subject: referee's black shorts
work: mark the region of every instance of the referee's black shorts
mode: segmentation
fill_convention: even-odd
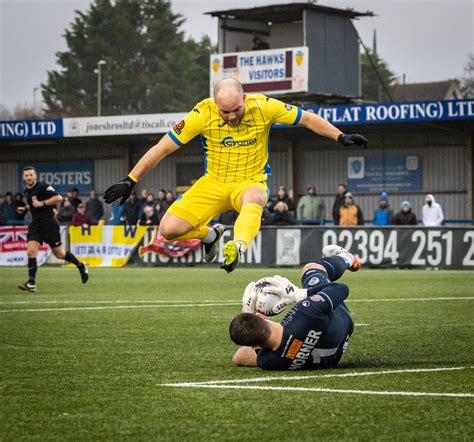
[[[27,237],[27,241],[35,241],[41,244],[44,240],[52,249],[61,245],[60,228],[56,220],[52,219],[52,220],[40,223],[36,223],[34,222],[30,224]]]

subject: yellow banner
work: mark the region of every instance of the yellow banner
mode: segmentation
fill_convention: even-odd
[[[120,267],[126,264],[143,237],[147,229],[146,226],[72,226],[69,228],[70,238],[70,251],[80,260],[86,262],[89,266],[96,267]]]

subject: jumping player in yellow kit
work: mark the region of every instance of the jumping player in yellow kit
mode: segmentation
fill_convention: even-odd
[[[225,260],[222,268],[229,272],[235,269],[250,243],[259,231],[263,209],[268,199],[267,177],[271,172],[268,164],[269,134],[272,124],[277,123],[306,127],[316,133],[339,142],[346,146],[365,146],[368,142],[362,135],[347,135],[317,115],[261,94],[245,94],[239,81],[232,79],[222,79],[213,86],[214,97],[203,100],[141,158],[126,178],[108,188],[104,196],[106,202],[111,203],[117,199],[126,200],[137,182],[168,155],[199,135],[204,152],[204,175],[180,198],[171,205],[160,223],[160,232],[168,240],[201,239],[204,245],[204,260],[210,262],[217,257],[219,240],[224,232],[224,226],[208,227],[208,223],[220,213],[233,209],[240,213],[234,225],[234,238],[226,244],[223,252]]]

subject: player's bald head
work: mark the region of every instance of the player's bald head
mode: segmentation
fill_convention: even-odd
[[[222,79],[218,81],[214,84],[213,91],[214,97],[216,100],[223,97],[230,97],[234,96],[243,98],[244,93],[242,85],[238,80],[230,78],[225,78],[227,79]]]
[[[234,79],[223,79],[216,82],[213,89],[214,93],[214,100],[217,106],[220,115],[223,119],[226,122],[231,126],[235,127],[239,125],[242,120],[245,111],[244,104],[245,96],[242,85],[240,82]]]

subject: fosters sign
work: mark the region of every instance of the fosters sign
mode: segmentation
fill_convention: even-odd
[[[210,56],[210,74],[211,94],[212,96],[212,86],[215,81],[225,78],[234,78],[242,82],[245,92],[264,92],[268,94],[275,93],[304,92],[308,90],[308,47],[295,47],[270,50],[216,54]]]

